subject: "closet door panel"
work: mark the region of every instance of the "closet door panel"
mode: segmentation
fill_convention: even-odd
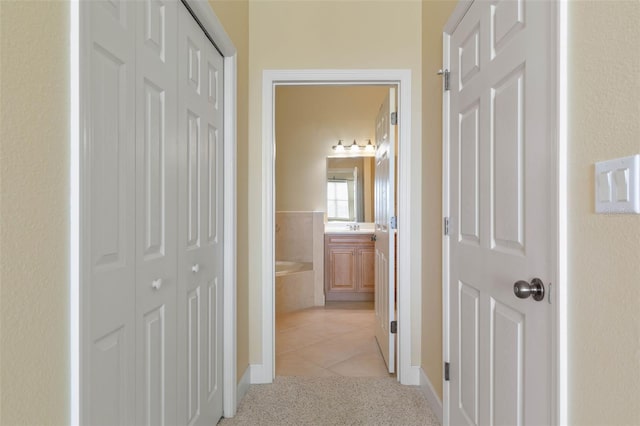
[[[178,89],[179,93],[178,122],[178,274],[179,281],[178,294],[178,375],[180,379],[178,385],[178,423],[190,425],[198,424],[201,419],[201,396],[200,377],[203,377],[201,351],[202,310],[201,297],[202,292],[201,269],[205,257],[201,249],[200,207],[202,203],[201,158],[202,139],[201,122],[203,112],[201,96],[202,52],[204,45],[204,40],[200,30],[184,7],[180,5],[179,12],[178,45]]]
[[[85,135],[84,154],[85,161],[82,180],[84,251],[89,254],[83,264],[88,278],[82,289],[84,321],[82,325],[84,358],[82,366],[85,379],[82,395],[82,420],[88,424],[132,424],[135,420],[135,383],[133,374],[135,367],[135,252],[134,248],[135,212],[135,109],[135,56],[133,27],[135,12],[130,2],[97,2],[83,9],[83,17],[89,29],[85,53],[87,58],[86,79],[87,83],[86,114],[91,125]]]
[[[208,301],[206,314],[207,340],[203,353],[206,359],[205,372],[208,379],[203,385],[203,391],[207,396],[207,402],[203,407],[206,417],[213,419],[222,414],[222,387],[220,381],[222,374],[222,302],[223,296],[221,283],[223,282],[223,230],[221,226],[223,200],[223,181],[222,176],[223,164],[222,137],[223,133],[222,84],[223,58],[209,41],[205,45],[206,78],[204,91],[207,133],[203,158],[205,164],[203,172],[204,191],[203,198],[206,202],[202,207],[202,214],[206,224],[203,247],[207,255],[204,272],[204,279],[207,285]]]
[[[216,58],[217,52],[185,8],[180,7],[179,30],[178,88],[180,96],[178,118],[179,122],[178,173],[179,188],[178,217],[179,240],[178,267],[180,281],[178,299],[179,308],[178,327],[179,333],[178,352],[179,377],[185,377],[179,384],[180,394],[178,421],[191,425],[214,424],[222,415],[221,372],[221,305],[222,259],[220,222],[221,218],[221,159],[222,112],[221,108],[222,58]]]
[[[138,397],[136,423],[142,425],[171,425],[177,422],[176,330],[177,312],[177,170],[177,3],[173,1],[145,0],[137,3],[136,46],[137,53],[136,118],[136,322],[137,326],[136,391]]]

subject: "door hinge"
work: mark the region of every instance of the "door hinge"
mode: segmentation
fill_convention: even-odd
[[[397,320],[396,322],[395,320],[390,322],[390,331],[392,334],[396,334],[397,332]]]
[[[444,90],[449,92],[450,88],[450,71],[447,69],[440,69],[437,74],[443,76],[444,80]]]
[[[444,379],[445,381],[449,381],[450,379],[450,364],[449,362],[445,362],[444,365]]]
[[[447,236],[449,235],[449,217],[444,217],[444,235]]]
[[[396,216],[392,216],[390,219],[390,228],[393,229],[397,229],[397,218]]]
[[[392,114],[391,112],[390,122],[391,120],[391,125],[397,125],[398,120],[397,117],[397,112],[393,112]]]

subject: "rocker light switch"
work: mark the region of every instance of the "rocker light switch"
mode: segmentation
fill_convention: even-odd
[[[614,172],[615,188],[616,197],[616,201],[620,202],[624,202],[629,201],[629,169],[619,169]]]
[[[595,182],[595,207],[596,213],[631,213],[640,214],[640,154],[632,156],[600,162],[596,163],[595,168],[596,177]]]

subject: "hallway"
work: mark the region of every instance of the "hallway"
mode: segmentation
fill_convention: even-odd
[[[439,426],[440,423],[419,387],[400,385],[394,376],[388,373],[374,336],[374,311],[373,302],[328,302],[325,307],[318,307],[276,315],[276,378],[272,384],[252,385],[242,401],[234,418],[220,420],[219,425],[279,425],[288,424],[329,425],[359,424],[364,425],[404,425]]]
[[[314,308],[276,315],[276,376],[297,376],[318,377],[337,376],[360,377],[389,377],[387,370],[374,336],[374,319],[373,302],[328,302],[325,307]]]

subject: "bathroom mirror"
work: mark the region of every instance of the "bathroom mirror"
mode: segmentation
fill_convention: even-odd
[[[328,222],[374,222],[374,193],[375,157],[327,157],[327,165],[326,184],[327,218]]]

